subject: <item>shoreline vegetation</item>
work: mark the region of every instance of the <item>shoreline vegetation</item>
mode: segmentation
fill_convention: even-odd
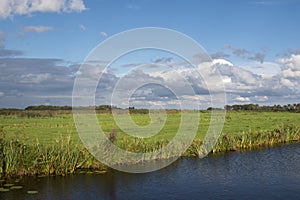
[[[104,173],[110,169],[95,159],[85,148],[79,139],[74,125],[72,121],[72,115],[70,110],[63,109],[45,110],[41,110],[28,109],[24,110],[12,109],[0,109],[0,178],[23,176],[32,176],[65,175],[73,173],[87,172],[96,173]],[[296,123],[300,120],[300,114],[291,110],[290,114],[283,112],[268,112],[246,111],[237,111],[231,110],[227,112],[224,129],[210,155],[221,152],[240,151],[264,147],[270,147],[282,144],[300,141],[300,124]],[[173,135],[164,137],[164,134],[177,127],[173,125],[177,123],[179,113],[174,110],[168,110],[168,116],[171,116],[171,121],[166,121],[168,126],[161,135],[152,140],[130,140],[119,132],[114,141],[116,145],[127,150],[137,152],[150,152],[160,148],[168,144]],[[205,131],[199,133],[182,157],[201,157],[202,153],[202,143],[205,132]],[[115,125],[111,121],[110,107],[101,107],[105,109],[99,109],[99,117],[107,120],[102,123],[107,128],[103,131],[109,134]],[[133,120],[143,125],[149,123],[149,116],[147,110],[143,109],[139,111],[138,109],[130,108]],[[204,116],[202,119],[207,130],[210,117],[210,111],[200,111]],[[153,160],[170,158],[172,155],[166,154],[152,157]],[[244,126],[240,120],[246,120],[244,124],[254,123],[258,123],[256,128]],[[130,160],[120,164],[130,164]],[[266,122],[259,122],[264,118]]]

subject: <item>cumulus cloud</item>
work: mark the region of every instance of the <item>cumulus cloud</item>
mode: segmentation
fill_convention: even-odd
[[[239,67],[249,71],[255,74],[262,76],[262,78],[270,78],[274,76],[275,75],[279,74],[281,71],[281,67],[280,63],[276,62],[266,62],[262,63],[252,62],[248,62],[244,65],[240,65]]]
[[[53,27],[47,26],[24,26],[26,27],[22,27],[22,30],[25,32],[33,32],[40,33],[49,31],[53,29]]]
[[[10,0],[1,0],[0,3],[0,17],[4,19],[8,17],[10,17],[14,15],[28,15],[35,12],[74,12],[72,11],[80,12],[86,10],[83,0],[24,0],[20,1]]]
[[[280,78],[282,79],[280,81],[281,85],[288,87],[294,87],[295,85],[293,82],[288,79],[284,78]]]
[[[174,66],[170,68],[161,69],[163,65],[158,64],[156,67],[151,69],[149,74],[145,75],[146,72],[139,72],[139,75],[130,76],[133,85],[137,84],[139,79],[135,77],[142,77],[142,80],[151,80],[151,77],[160,78],[165,85],[176,85],[180,96],[185,96],[186,99],[191,99],[192,96],[201,96],[209,102],[209,92],[218,93],[221,87],[216,84],[223,84],[226,92],[229,98],[228,103],[247,103],[251,102],[256,103],[262,103],[278,101],[275,103],[283,102],[284,104],[286,100],[292,100],[291,96],[295,97],[300,94],[295,93],[295,89],[291,88],[291,86],[295,87],[294,83],[289,79],[298,75],[286,70],[285,75],[280,67],[281,63],[259,63],[256,70],[250,71],[255,66],[237,66],[224,59],[214,59],[211,66],[206,64],[205,62],[199,64],[199,68],[202,74],[198,74],[191,66],[190,68],[185,65],[180,68]],[[195,95],[185,94],[187,84],[193,88]],[[147,67],[149,69],[148,65],[139,63],[135,65],[130,63],[130,66],[134,67],[139,65]],[[158,58],[153,61],[164,62],[169,59]],[[217,83],[218,73],[221,75],[221,83]],[[171,101],[168,94],[164,99],[166,102]],[[295,62],[290,59],[285,59],[285,63]],[[210,92],[206,86],[206,82],[211,85]],[[151,97],[153,100],[153,96],[158,96],[155,92],[151,92]],[[184,77],[185,81],[179,78]],[[143,99],[148,99],[144,95]],[[285,99],[288,95],[290,99]],[[129,86],[124,84],[125,88]],[[215,83],[216,87],[212,87]]]
[[[70,100],[73,83],[73,78],[72,74],[76,71],[78,67],[72,67],[58,65],[63,61],[58,59],[45,59],[23,58],[0,58],[0,91],[4,93],[3,97],[0,101],[0,107],[20,107],[35,104],[42,104],[47,101],[53,104],[71,104]],[[69,99],[62,99],[58,100],[55,98],[38,98],[41,96],[51,96],[68,95]],[[21,96],[23,98],[17,98]]]
[[[234,65],[230,62],[224,59],[215,59],[211,62],[215,65],[225,65],[232,66]]]
[[[246,87],[251,87],[249,86],[256,85],[259,81],[259,76],[256,75],[249,71],[236,66],[231,66],[227,64],[217,64],[218,68],[218,69],[223,76],[225,76],[230,77],[233,82],[239,84],[235,87],[240,87],[244,86],[245,88],[243,89],[246,89]]]
[[[84,4],[83,0],[71,0],[66,2],[68,2],[67,4],[67,8],[66,6],[65,10],[74,11],[78,11],[80,12],[86,10],[86,8]]]
[[[285,78],[283,73],[284,63],[273,64],[275,63],[268,63],[260,64],[260,68],[267,67],[266,69],[249,71],[254,66],[243,66],[243,67],[232,65],[226,64],[226,62],[215,62],[215,65],[218,69],[223,78],[223,83],[224,83],[226,92],[229,98],[228,101],[230,104],[242,102],[263,103],[269,102],[284,103],[289,102],[296,98],[300,94],[295,85],[295,81],[290,78]],[[290,58],[283,61],[285,64],[291,62],[293,63],[295,59],[294,58],[292,62]],[[268,75],[261,74],[261,72],[267,73],[272,72]],[[279,65],[283,65],[280,70]],[[276,70],[272,70],[272,68],[276,68]]]
[[[128,107],[128,100],[124,98],[132,93],[129,103],[142,107],[143,105],[178,106],[180,98],[189,105],[194,101],[199,101],[204,108],[210,107],[210,93],[218,94],[223,91],[221,85],[223,85],[228,98],[228,104],[239,103],[285,103],[298,100],[300,96],[300,55],[292,55],[289,57],[280,59],[276,65],[266,63],[258,65],[261,69],[265,66],[271,68],[281,66],[281,67],[267,76],[260,75],[257,70],[250,71],[251,66],[245,67],[237,66],[224,59],[214,59],[212,63],[201,62],[197,68],[184,64],[179,65],[177,61],[167,57],[154,59],[148,65],[139,63],[131,64],[131,66],[141,65],[134,69],[128,68],[121,68],[122,72],[127,71],[121,75],[111,69],[104,70],[106,63],[99,61],[93,61],[86,64],[86,71],[78,71],[79,64],[68,66],[63,65],[63,60],[57,59],[45,59],[10,57],[0,57],[0,107],[23,107],[35,104],[46,104],[71,105],[71,97],[73,88],[73,84],[76,76],[81,76],[86,88],[91,84],[91,80],[98,79],[100,74],[102,74],[101,78],[97,87],[96,100],[96,104],[111,104],[110,98],[113,93],[117,99],[114,105]],[[221,83],[215,82],[220,74],[221,79]],[[156,64],[155,68],[148,67]],[[160,64],[165,62],[169,65]],[[211,86],[209,91],[207,85]]]
[[[270,99],[266,96],[254,96],[254,99],[259,102],[264,102]]]
[[[281,84],[295,89],[299,92],[300,91],[299,86],[300,88],[300,54],[298,55],[292,54],[289,58],[285,58],[279,59],[279,61],[282,65],[281,80],[280,79]]]
[[[284,65],[283,68],[286,69],[290,69],[294,71],[296,71],[300,70],[300,55],[296,54],[292,54],[290,58],[286,58],[278,59],[280,60],[278,61]]]
[[[115,88],[114,94],[121,105],[125,106],[127,101],[126,100],[127,94],[133,93],[132,97],[129,101],[138,107],[157,106],[159,105],[169,107],[176,106],[178,109],[178,105],[180,102],[182,106],[188,107],[192,106],[201,99],[201,103],[206,103],[208,107],[209,97],[210,99],[209,93],[205,87],[200,75],[195,68],[185,69],[176,69],[163,65],[159,65],[158,67],[148,71],[148,67],[144,65],[144,67],[140,67],[139,69],[130,71],[129,73],[122,77],[120,77],[120,82],[117,91]]]
[[[243,97],[239,96],[234,99],[240,102],[250,102],[250,98],[248,97]]]

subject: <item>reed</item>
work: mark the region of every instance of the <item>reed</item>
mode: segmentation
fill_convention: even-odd
[[[81,143],[75,143],[71,136],[61,136],[55,140],[50,144],[46,144],[40,143],[38,139],[31,143],[26,142],[27,138],[20,138],[25,136],[17,135],[8,138],[5,130],[0,127],[0,176],[46,175],[65,175],[70,173],[74,173],[80,170],[106,171],[108,168],[96,160],[84,147]],[[214,153],[248,149],[259,147],[268,147],[278,144],[296,141],[300,141],[300,127],[292,124],[284,124],[270,131],[248,131],[237,134],[224,133],[217,141],[216,145],[210,153]],[[167,159],[176,156],[176,151],[182,149],[182,144],[177,144],[175,152],[166,151],[160,154],[151,153],[166,146],[170,142],[166,139],[154,140],[131,139],[124,137],[118,137],[115,133],[114,143],[122,149],[133,152],[150,152],[147,157],[141,158],[141,162],[152,160]],[[197,137],[183,155],[187,157],[200,157],[204,154],[202,146],[202,140]],[[118,164],[135,164],[130,160],[121,160]]]
[[[293,124],[285,124],[280,126],[279,126],[273,130],[269,131],[266,130],[262,131],[252,131],[250,130],[237,135],[231,135],[227,133],[222,135],[217,142],[214,149],[213,148],[213,153],[219,152],[230,151],[255,148],[260,147],[268,147],[273,146],[279,144],[297,141],[300,141],[300,127]]]
[[[52,145],[41,145],[37,139],[34,145],[25,144],[24,140],[19,140],[18,136],[6,140],[6,133],[2,130],[0,130],[1,137],[0,140],[0,150],[2,150],[0,156],[1,161],[0,166],[0,176],[11,176],[34,175],[64,175],[75,172],[77,170],[81,169],[106,170],[107,168],[96,160],[82,145],[72,143],[71,137],[66,138],[62,137],[54,142]]]

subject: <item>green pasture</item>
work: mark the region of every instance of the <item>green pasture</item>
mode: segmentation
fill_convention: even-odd
[[[37,142],[44,144],[50,144],[67,136],[71,136],[72,141],[75,143],[80,143],[80,141],[77,133],[72,114],[58,114],[51,117],[30,117],[13,115],[5,116],[0,116],[0,127],[6,134],[6,138],[17,137],[29,144]],[[230,111],[226,113],[225,122],[222,133],[231,135],[242,134],[243,132],[254,131],[265,131],[272,130],[277,127],[286,124],[300,125],[300,113],[280,112],[270,112]],[[163,126],[162,130],[155,136],[145,140],[159,141],[160,140],[170,140],[177,132],[181,119],[181,113],[168,113],[166,122]],[[112,114],[97,114],[100,126],[104,132],[108,135],[112,129],[117,129],[118,134],[117,139],[128,138],[133,138],[125,133],[116,125]],[[209,125],[211,115],[209,111],[202,111],[200,114],[199,126],[196,139],[203,139]],[[150,118],[148,114],[131,114],[132,119],[138,126],[147,126],[150,122]]]
[[[12,115],[0,115],[0,176],[35,175],[63,175],[85,169],[96,171],[106,171],[108,167],[95,159],[83,146],[77,133],[72,114],[41,113],[37,111],[39,113],[29,113],[23,112]],[[202,142],[210,123],[211,112],[207,111],[200,111],[199,127],[196,126],[197,134],[190,147],[186,150],[182,156],[195,157],[201,157],[210,153],[248,149],[279,144],[296,141],[300,141],[300,113],[280,112],[269,112],[231,111],[226,113],[224,127],[221,135],[212,149],[205,146]],[[105,134],[109,137],[111,131],[116,129],[117,137],[112,140],[116,145],[125,150],[135,152],[150,152],[149,156],[142,159],[141,162],[145,161],[161,159],[167,159],[175,156],[177,150],[181,150],[184,144],[179,142],[173,152],[165,151],[160,154],[156,154],[155,150],[160,149],[168,144],[168,143],[177,133],[181,120],[182,115],[178,112],[168,112],[165,124],[160,118],[152,118],[153,122],[163,127],[155,136],[145,139],[133,137],[125,133],[130,133],[130,129],[123,131],[116,125],[114,118],[112,114],[97,114],[98,121]],[[135,113],[131,115],[132,120],[138,125],[144,127],[148,125],[151,120],[148,114]],[[197,122],[188,118],[183,136],[188,135]],[[135,161],[125,160],[119,159],[116,164],[134,164]],[[96,145],[106,145],[106,141],[95,141]]]

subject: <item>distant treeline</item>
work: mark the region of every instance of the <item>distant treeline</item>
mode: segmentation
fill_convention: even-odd
[[[40,105],[36,106],[29,106],[24,109],[26,110],[72,110],[72,106],[59,106],[43,105]]]
[[[233,110],[252,111],[264,111],[283,112],[300,112],[300,103],[296,104],[292,104],[282,105],[277,104],[273,105],[267,105],[261,106],[257,104],[243,104],[227,105],[225,106],[225,110]]]
[[[0,115],[13,115],[23,117],[33,118],[34,117],[52,117],[56,115],[63,114],[70,114],[72,113],[72,109],[83,110],[95,110],[97,114],[106,113],[112,113],[112,110],[118,110],[116,111],[122,113],[127,110],[125,109],[119,108],[115,106],[108,105],[90,106],[81,107],[63,106],[42,105],[39,105],[35,106],[29,106],[24,109],[8,108],[0,108]],[[146,109],[137,109],[134,107],[130,107],[126,109],[131,113],[140,114],[148,114],[150,110]]]
[[[94,106],[78,107],[73,108],[72,106],[59,106],[43,105],[40,105],[36,106],[29,106],[24,109],[27,111],[70,111],[73,109],[82,109],[84,110],[89,109],[99,111],[112,111],[113,109],[120,110],[124,110],[126,109],[122,109],[115,106],[107,105]],[[131,114],[132,113],[147,113],[150,111],[147,109],[137,109],[134,107],[130,107],[128,108]]]
[[[39,111],[44,110],[72,110],[72,106],[59,106],[43,105],[39,105],[37,106],[29,106],[24,109],[27,110],[41,110]],[[99,110],[103,110],[108,111],[114,109],[112,108],[116,109],[118,108],[113,106],[107,105],[99,105],[101,106],[96,106],[82,107],[78,107],[80,110],[80,108],[85,109],[89,108],[92,109]]]
[[[67,114],[72,113],[72,106],[61,106],[41,105],[36,106],[29,106],[24,109],[6,108],[0,108],[0,115],[17,115],[21,116],[25,115],[30,117],[51,116],[55,114]],[[296,104],[292,104],[282,105],[277,104],[273,105],[267,105],[261,106],[257,104],[241,104],[227,105],[223,108],[214,108],[210,107],[206,110],[218,110],[239,111],[256,111],[279,112],[300,112],[300,103]],[[78,107],[74,109],[81,109],[85,110],[87,109],[96,110],[97,113],[111,113],[113,109],[119,110],[121,113],[127,109],[117,108],[119,107],[108,105],[98,105],[100,106]],[[133,107],[129,107],[128,109],[130,113],[145,114],[149,113],[149,109],[142,109]],[[181,110],[174,109],[168,109],[167,112],[170,113],[177,113]]]

